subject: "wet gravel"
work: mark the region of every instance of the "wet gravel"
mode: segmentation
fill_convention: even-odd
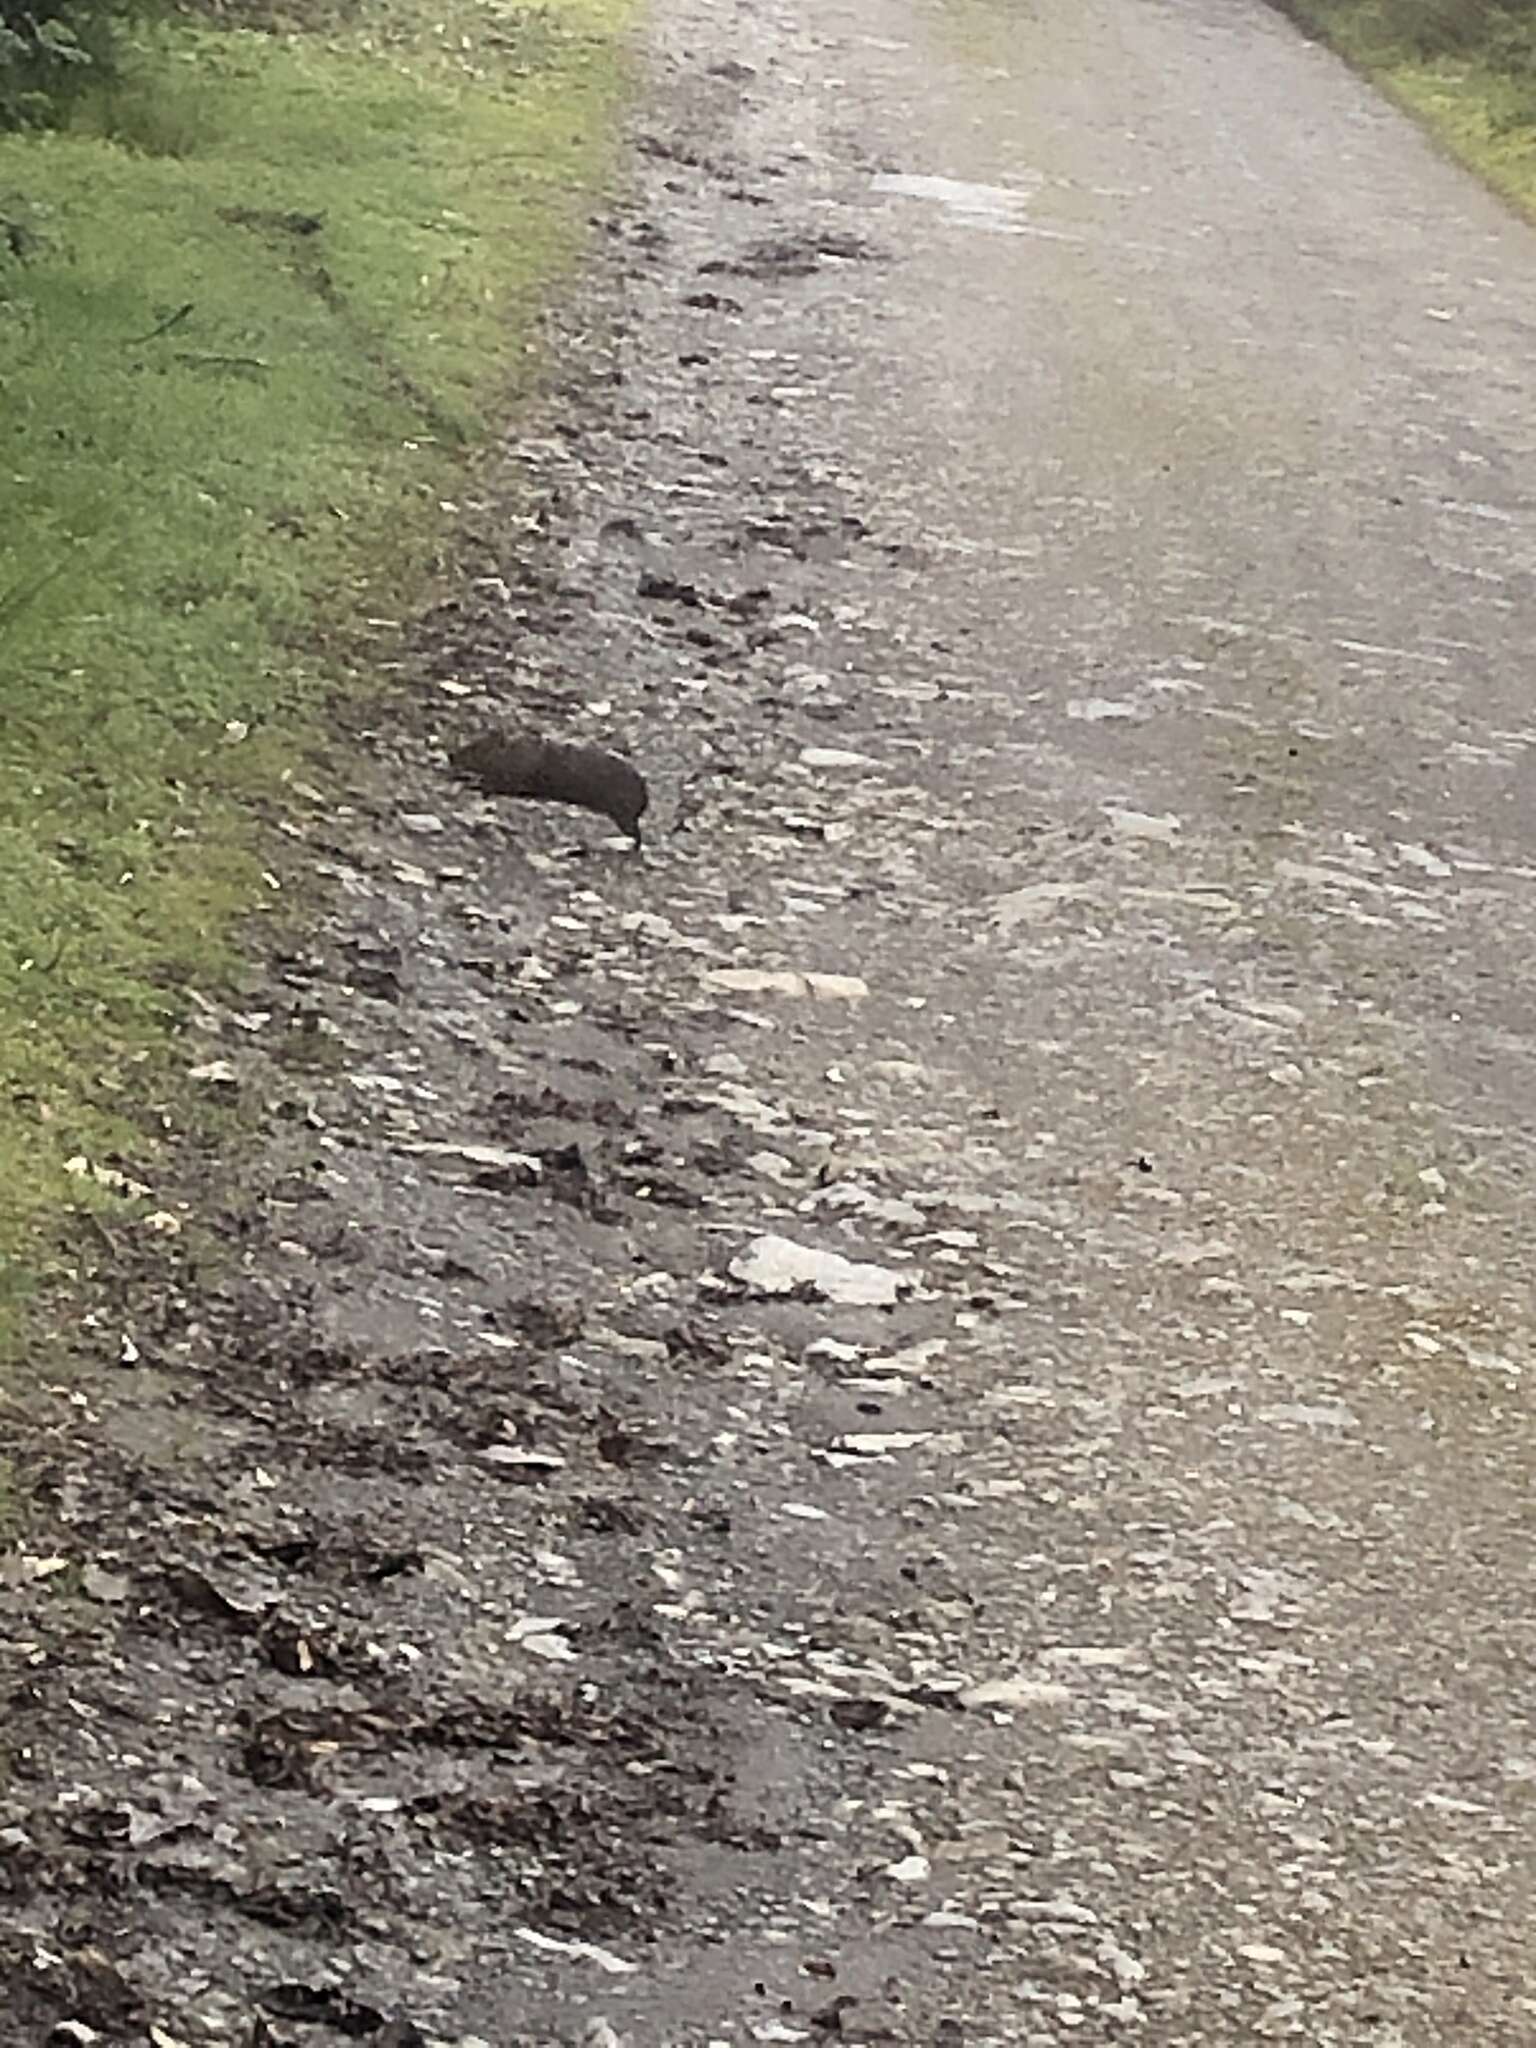
[[[1470,188],[1262,9],[1090,6],[1032,14],[1027,58],[968,10],[724,8],[673,0],[658,19],[629,178],[550,337],[561,369],[466,500],[452,591],[411,635],[385,700],[343,713],[335,761],[289,793],[290,876],[324,884],[312,925],[253,966],[238,1006],[197,1006],[187,1067],[255,1131],[237,1167],[194,1154],[82,1250],[78,1379],[40,1392],[18,1453],[36,1524],[6,1563],[3,2042],[295,2048],[786,2042],[1516,2042],[1530,2038],[1529,1462],[1520,1118],[1489,1107],[1485,1047],[1520,1105],[1529,1038],[1487,971],[1531,919],[1516,871],[1529,824],[1488,802],[1466,747],[1510,747],[1499,701],[1457,700],[1381,661],[1408,556],[1357,551],[1355,613],[1335,614],[1289,553],[1258,570],[1225,498],[1203,511],[1209,420],[1171,430],[1153,481],[1136,379],[1189,381],[1180,294],[1275,290],[1246,183],[1181,270],[1144,254],[1188,206],[1189,113],[1213,64],[1346,123],[1447,233]],[[489,799],[452,774],[448,755],[490,722],[628,753],[651,785],[642,852],[579,812]],[[1315,479],[1264,465],[1278,386],[1255,380],[1253,516],[1307,519]],[[1290,589],[1303,653],[1206,610],[1188,561],[1263,608]],[[1022,233],[1020,133],[1053,165],[1063,212],[1038,243]],[[1135,343],[1104,342],[1104,280],[1146,293]],[[1162,173],[1150,222],[1122,218],[1136,170]],[[1326,294],[1292,316],[1338,344]],[[1224,169],[1239,141],[1221,124],[1200,145]],[[1294,147],[1257,118],[1244,149]],[[1134,132],[1152,78],[1169,104]]]
[[[789,1359],[824,1325],[810,1285],[761,1306],[725,1270],[737,1219],[766,1207],[750,1103],[731,1042],[766,1023],[700,986],[699,964],[731,958],[770,877],[750,860],[734,883],[717,863],[732,834],[792,856],[837,805],[793,786],[765,808],[763,765],[821,729],[814,683],[793,679],[808,566],[890,554],[781,430],[765,374],[704,430],[667,425],[684,379],[648,366],[660,348],[717,337],[733,302],[703,290],[677,296],[680,264],[638,193],[597,221],[599,253],[581,292],[551,324],[551,349],[569,366],[484,479],[457,546],[460,587],[411,636],[407,683],[360,727],[339,767],[351,797],[299,784],[283,828],[326,905],[300,948],[255,973],[239,1009],[199,1005],[191,1073],[240,1104],[261,1134],[230,1186],[224,1160],[159,1189],[161,1229],[95,1263],[80,1382],[23,1445],[23,1477],[54,1548],[30,1543],[13,1562],[6,2041],[414,2044],[604,2039],[604,2013],[668,1931],[721,1940],[788,1890],[820,1888],[830,1803],[867,1775],[858,1748],[925,1682],[896,1676],[887,1703],[826,1683],[786,1714],[730,1646],[767,1587],[773,1547],[802,1548],[777,1413],[791,1397]],[[757,166],[706,165],[708,143],[730,145],[741,81],[666,67],[635,143],[640,158],[688,170],[698,211],[744,199],[740,253],[681,265],[681,281],[814,277],[824,262],[862,259],[852,237],[800,231]],[[452,776],[444,753],[493,717],[518,729],[628,743],[654,781],[667,842],[637,858],[600,824],[530,804],[509,811]],[[811,1922],[787,1968],[789,1989],[735,1983],[732,2004],[841,2032],[866,1968],[839,1975]],[[681,877],[713,941],[689,937],[666,915]],[[686,552],[666,529],[681,502],[702,530]],[[885,1341],[888,1316],[865,1313],[839,1323]]]

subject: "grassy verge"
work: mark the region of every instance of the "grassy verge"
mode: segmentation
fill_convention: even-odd
[[[238,920],[269,897],[252,820],[262,797],[297,756],[333,676],[316,648],[393,615],[431,552],[459,471],[505,398],[536,294],[569,255],[601,158],[620,77],[620,0],[354,0],[343,17],[301,31],[165,28],[136,51],[117,82],[78,101],[63,132],[0,139],[0,1335],[65,1206],[82,1200],[79,1157],[98,1163],[143,1140],[143,1102],[168,1069],[187,989],[217,982]]]
[[[1278,0],[1284,11],[1318,34],[1416,116],[1458,157],[1521,210],[1536,218],[1536,8],[1523,0],[1328,0]]]

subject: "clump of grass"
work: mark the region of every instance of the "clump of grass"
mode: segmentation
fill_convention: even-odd
[[[519,320],[572,249],[620,75],[617,0],[556,0],[535,9],[363,0],[325,33],[169,26],[77,105],[62,130],[1,138],[0,282],[0,1293],[30,1271],[60,1210],[80,1193],[64,1163],[140,1141],[147,1077],[165,1070],[187,994],[225,972],[235,921],[270,898],[251,820],[296,757],[333,676],[323,648],[368,617],[398,617],[399,593],[430,554],[457,467],[488,428],[522,352]]]
[[[1536,8],[1526,0],[1279,0],[1285,10],[1323,35],[1345,56],[1427,124],[1448,148],[1521,209],[1536,216]]]
[[[125,32],[134,20],[147,17],[151,0],[0,0],[0,128],[48,126],[76,98],[114,65]]]

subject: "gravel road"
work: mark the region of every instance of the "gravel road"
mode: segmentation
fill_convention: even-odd
[[[1331,57],[1254,0],[657,0],[626,181],[550,339],[562,369],[465,506],[459,580],[281,823],[324,899],[228,1009],[202,1009],[187,1064],[257,1130],[238,1172],[188,1147],[156,1232],[97,1230],[67,1312],[89,1360],[74,1384],[39,1391],[22,1466],[40,1521],[8,1565],[3,2042],[304,2048],[1109,2043],[1527,2044],[1536,2039],[1531,1167],[1536,1095],[1536,718],[1529,701],[1536,492],[1536,238]],[[627,750],[653,787],[642,854],[577,813],[472,796],[444,763],[487,719]]]

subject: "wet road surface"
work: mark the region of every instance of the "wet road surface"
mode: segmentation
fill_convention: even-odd
[[[248,1202],[188,1173],[187,1202],[223,1220],[236,1254],[126,1280],[97,1322],[112,1365],[52,1422],[60,1554],[106,1561],[111,1640],[56,1644],[28,1685],[35,1767],[10,1800],[30,1857],[9,1966],[22,2012],[195,2041],[712,2042],[1516,2044],[1536,2039],[1530,1242],[1535,864],[1529,611],[1536,536],[1536,239],[1331,58],[1246,0],[665,5],[629,191],[563,338],[572,369],[475,510],[463,591],[420,634],[411,695],[343,811],[297,794],[290,832],[336,886],[334,915],[255,987],[269,1022],[223,1019],[203,1067],[266,1115],[270,1150]],[[488,711],[628,747],[653,780],[653,846],[636,860],[573,817],[467,799],[439,763]]]

